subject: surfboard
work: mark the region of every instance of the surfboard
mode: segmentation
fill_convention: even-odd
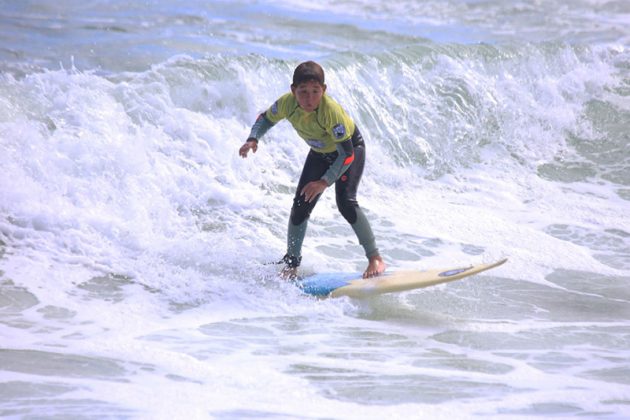
[[[489,263],[443,269],[413,270],[386,272],[382,275],[377,277],[366,279],[361,278],[361,274],[353,273],[326,273],[314,274],[297,281],[297,285],[307,294],[319,297],[335,297],[346,296],[359,298],[388,293],[399,292],[422,288],[453,281],[468,277],[499,266],[507,262],[507,257],[493,263]]]

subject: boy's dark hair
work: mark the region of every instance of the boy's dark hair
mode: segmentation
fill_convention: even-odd
[[[295,70],[293,76],[293,82],[292,86],[296,87],[300,84],[312,80],[324,85],[325,78],[324,77],[324,71],[322,67],[315,62],[311,61],[307,61],[298,65]]]

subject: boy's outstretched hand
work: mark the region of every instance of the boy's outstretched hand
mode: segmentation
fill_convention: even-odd
[[[254,153],[256,153],[258,144],[257,141],[253,140],[247,140],[241,147],[239,150],[239,155],[244,158],[246,158],[248,154],[248,153],[251,149]]]

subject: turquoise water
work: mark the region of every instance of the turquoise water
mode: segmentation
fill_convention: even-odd
[[[10,418],[53,416],[64,418],[498,418],[547,417],[625,418],[630,416],[630,170],[629,7],[626,2],[438,1],[302,1],[154,2],[93,1],[25,2],[0,1],[0,353],[0,416]],[[241,160],[237,152],[257,114],[288,90],[294,66],[306,59],[318,60],[326,70],[328,90],[358,122],[367,141],[367,163],[358,199],[372,223],[379,248],[392,269],[452,267],[509,258],[505,265],[469,279],[424,290],[364,299],[315,300],[277,278],[275,262],[284,254],[286,227],[293,193],[307,149],[287,124],[279,124],[262,140],[257,154]],[[305,243],[301,274],[363,271],[366,258],[327,190],[314,212]]]

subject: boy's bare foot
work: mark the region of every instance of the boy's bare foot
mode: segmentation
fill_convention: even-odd
[[[382,274],[385,270],[387,266],[384,262],[380,255],[378,255],[369,258],[368,266],[363,274],[363,278],[369,278],[377,276]]]
[[[292,267],[286,266],[281,270],[280,275],[280,277],[284,280],[293,280],[297,279],[297,267]]]

